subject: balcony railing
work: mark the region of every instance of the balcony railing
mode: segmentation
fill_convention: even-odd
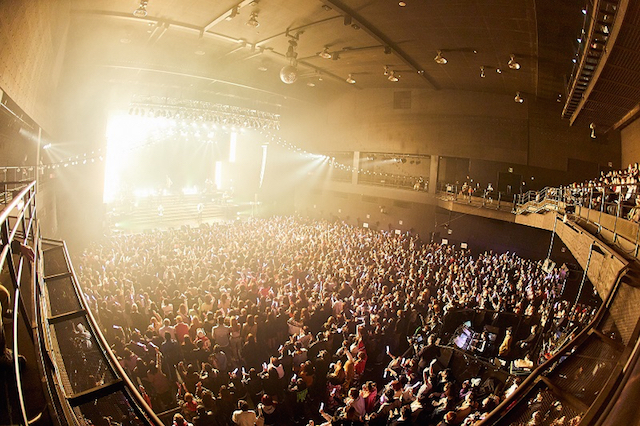
[[[545,188],[540,191],[531,191],[516,196],[514,211],[518,214],[524,214],[552,210],[569,215],[575,220],[601,238],[606,242],[628,255],[636,258],[640,253],[640,197],[637,184],[612,184],[608,185],[572,186],[553,188]]]
[[[110,425],[123,424],[159,426],[163,424],[141,397],[113,354],[88,307],[70,262],[68,252],[63,242],[45,240],[41,238],[35,209],[36,181],[31,181],[20,191],[12,190],[12,196],[0,212],[1,237],[0,270],[8,270],[13,288],[13,330],[9,340],[13,342],[13,359],[18,405],[20,424],[29,425],[45,418],[51,423],[62,425]],[[47,408],[34,414],[33,397],[25,394],[29,386],[23,374],[20,342],[31,340],[33,353],[27,353],[28,359],[37,361]],[[31,267],[30,279],[24,271]]]

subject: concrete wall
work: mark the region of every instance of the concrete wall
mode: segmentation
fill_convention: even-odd
[[[3,0],[0,4],[0,88],[18,104],[21,109],[47,131],[52,132],[54,127],[52,113],[56,104],[57,86],[62,67],[69,21],[69,0],[50,0]]]
[[[423,154],[467,158],[497,163],[483,166],[503,170],[507,164],[523,166],[538,170],[522,170],[540,175],[544,170],[567,172],[569,159],[574,159],[604,166],[611,162],[617,167],[620,163],[620,136],[614,132],[606,138],[590,139],[588,128],[572,127],[560,118],[561,104],[555,102],[535,101],[532,96],[522,104],[515,104],[512,96],[476,92],[412,90],[411,109],[394,109],[394,91],[390,89],[371,90],[347,90],[344,95],[329,104],[326,113],[319,112],[316,105],[307,111],[299,111],[292,120],[283,112],[283,127],[287,138],[316,151],[342,150]],[[565,184],[570,177],[565,173],[555,178]]]
[[[623,167],[629,164],[640,162],[640,119],[637,119],[621,131],[621,140],[622,162]]]

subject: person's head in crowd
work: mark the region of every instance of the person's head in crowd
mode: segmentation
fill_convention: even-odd
[[[186,426],[189,424],[188,423],[185,419],[182,414],[178,413],[175,413],[173,417],[173,426]]]

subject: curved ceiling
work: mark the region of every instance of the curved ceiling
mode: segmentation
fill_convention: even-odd
[[[253,98],[276,104],[282,96],[311,100],[334,95],[339,91],[390,87],[435,90],[459,90],[528,96],[556,100],[563,92],[576,50],[575,36],[582,26],[581,2],[573,0],[559,2],[550,0],[407,0],[403,2],[366,0],[219,0],[148,0],[146,18],[132,15],[140,2],[131,0],[72,0],[67,69],[81,72],[88,67],[101,69],[103,80],[126,81],[153,88],[146,91],[194,90],[215,93],[236,93],[238,97]],[[280,81],[279,70],[289,62],[286,56],[291,39],[295,39],[299,76],[294,84],[286,85]],[[445,66],[434,62],[438,49],[448,62]],[[520,65],[518,71],[508,67],[511,54]],[[247,25],[253,16],[258,23],[258,27]],[[389,81],[391,70],[398,81]],[[346,83],[349,74],[356,83]]]

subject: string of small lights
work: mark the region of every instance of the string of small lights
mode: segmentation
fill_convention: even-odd
[[[321,157],[330,162],[330,166],[336,169],[350,173],[356,172],[360,175],[373,176],[382,178],[412,180],[419,181],[423,177],[400,174],[396,174],[365,169],[361,167],[357,169],[351,165],[345,164],[337,160],[335,156],[314,153],[303,149],[278,135],[270,132],[261,130],[259,133],[265,139],[268,144],[274,144],[289,151],[308,158],[317,158]],[[61,168],[67,168],[71,166],[84,165],[104,161],[104,155],[102,147],[87,153],[71,156],[63,160],[46,164],[41,164],[41,170],[49,170]],[[157,135],[150,138],[148,142],[131,148],[133,150],[151,146],[161,142]],[[192,129],[191,135],[201,139],[203,136],[198,129]],[[212,142],[213,135],[210,132],[205,140],[209,143]],[[188,136],[186,130],[182,130],[179,132],[182,137]],[[187,125],[184,127],[188,129],[194,126]],[[168,136],[178,136],[174,133]],[[232,131],[237,130],[233,127]]]
[[[331,166],[338,169],[352,173],[355,172],[362,175],[366,175],[375,176],[383,178],[400,179],[405,179],[419,181],[423,177],[408,175],[402,175],[376,171],[362,168],[357,169],[351,165],[345,164],[338,161],[335,156],[331,156],[312,153],[302,149],[298,146],[291,143],[276,134],[261,131],[260,133],[264,135],[271,142],[290,151],[299,153],[310,158],[316,158],[320,155],[331,161]]]

